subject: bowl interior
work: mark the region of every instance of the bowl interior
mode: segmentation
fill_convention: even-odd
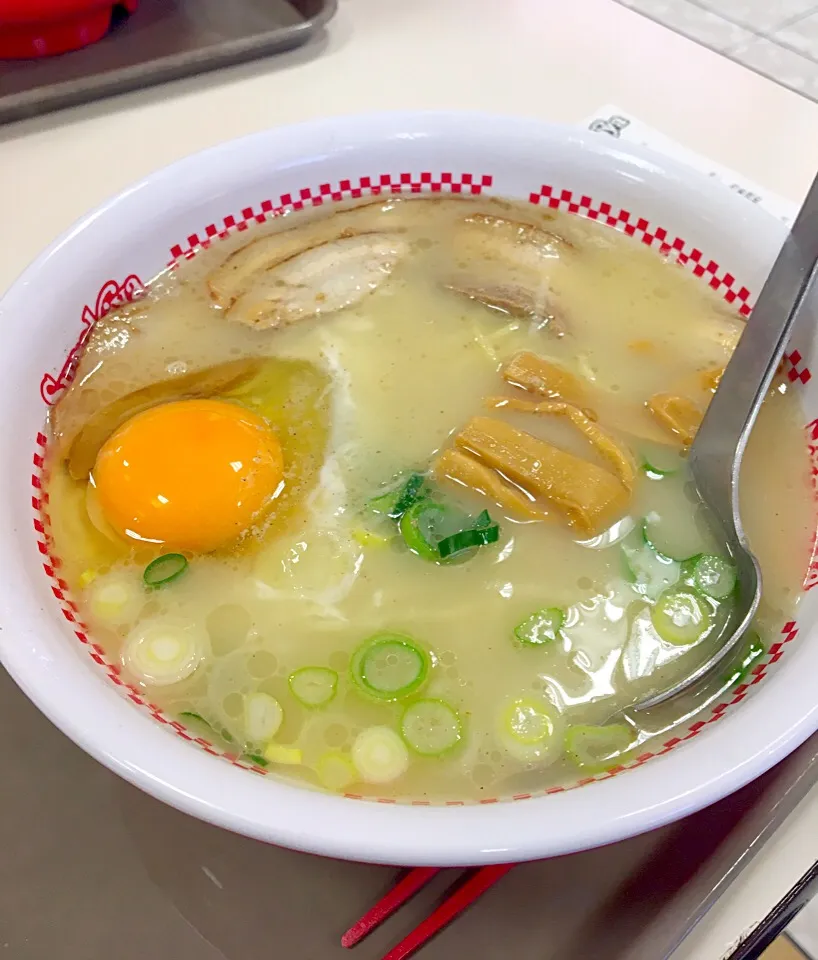
[[[549,796],[518,795],[520,813],[548,804],[552,825],[528,837],[493,797],[469,810],[455,799],[441,809],[396,809],[392,817],[434,816],[434,829],[420,845],[398,836],[379,811],[369,818],[353,812],[359,796],[327,797],[275,781],[265,770],[225,753],[162,712],[143,691],[127,684],[82,622],[52,548],[43,479],[46,415],[71,380],[76,359],[92,325],[117,304],[136,298],[153,275],[232,234],[291,210],[369,196],[397,194],[459,194],[515,197],[594,220],[634,237],[700,278],[746,317],[783,237],[783,227],[766,214],[692,171],[640,150],[624,149],[609,139],[531,122],[459,115],[398,115],[343,119],[272,131],[216,148],[160,171],[100,207],[64,235],[24,274],[0,305],[6,339],[0,393],[10,417],[0,472],[0,567],[6,587],[0,605],[0,657],[23,688],[64,731],[109,766],[178,807],[255,836],[321,852],[395,862],[472,862],[557,853],[615,839],[690,812],[741,785],[791,750],[818,725],[805,677],[818,666],[818,651],[806,641],[818,615],[811,589],[818,581],[818,562],[807,569],[797,622],[781,621],[780,635],[746,682],[653,750],[614,770],[546,791]],[[818,465],[818,388],[809,372],[816,361],[812,316],[788,346],[786,370],[804,408],[805,444]],[[305,825],[305,810],[331,813],[337,824]],[[603,803],[611,813],[607,823],[591,822],[583,813]],[[570,800],[552,795],[595,784]]]

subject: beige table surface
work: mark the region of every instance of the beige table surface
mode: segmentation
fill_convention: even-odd
[[[155,168],[213,143],[267,127],[324,115],[399,108],[465,108],[535,116],[565,122],[576,122],[603,104],[613,102],[681,142],[794,200],[801,198],[818,164],[818,106],[607,0],[340,0],[340,10],[323,37],[289,54],[0,128],[0,292],[41,248],[89,207]],[[818,856],[818,789],[798,809],[675,955],[678,960],[719,960],[743,932],[755,924]],[[60,944],[60,917],[67,917],[79,890],[52,889],[43,877],[41,890],[19,889],[19,903],[41,898],[56,945]],[[117,955],[116,938],[101,918],[99,930],[88,932],[88,944],[74,943],[72,956],[96,960]],[[46,954],[3,938],[4,918],[0,916],[0,957],[44,960],[68,956],[58,947]],[[51,839],[55,864],[81,857],[68,830]],[[21,791],[15,800],[20,808],[38,804],[30,777],[7,781],[4,789]],[[161,924],[145,940],[145,958],[177,960],[162,952]],[[78,775],[93,776],[94,763],[70,760]],[[0,877],[13,883],[13,864],[5,862]],[[108,827],[103,816],[94,829],[104,836]],[[58,740],[68,756],[74,749]]]

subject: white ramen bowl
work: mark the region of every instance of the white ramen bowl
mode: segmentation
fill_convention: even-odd
[[[746,314],[785,235],[783,224],[718,184],[673,161],[604,136],[529,120],[466,114],[404,113],[332,119],[264,132],[191,156],[136,183],[82,219],[43,253],[0,302],[3,342],[0,358],[0,658],[22,689],[68,736],[109,768],[153,795],[194,816],[262,840],[331,856],[399,864],[461,865],[531,859],[571,852],[624,838],[689,814],[745,784],[780,760],[818,728],[816,598],[808,591],[818,578],[805,569],[805,590],[794,622],[780,623],[780,634],[747,683],[623,769],[534,796],[435,806],[327,795],[277,780],[220,753],[151,704],[149,694],[127,687],[82,623],[52,555],[40,482],[46,413],[71,378],[71,359],[92,323],[118,302],[134,296],[162,268],[225,233],[262,221],[282,208],[316,205],[376,193],[462,193],[517,197],[602,221],[674,257]],[[805,445],[818,435],[818,381],[809,379],[816,348],[810,332],[789,348],[787,369],[804,409]]]

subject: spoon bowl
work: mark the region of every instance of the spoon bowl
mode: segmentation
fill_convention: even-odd
[[[740,514],[739,491],[741,466],[745,448],[759,411],[780,366],[791,333],[803,311],[812,288],[818,261],[818,181],[816,177],[763,287],[754,310],[726,368],[689,451],[690,471],[700,498],[722,534],[737,572],[737,601],[730,621],[725,629],[726,640],[712,652],[709,658],[672,686],[638,701],[631,709],[646,710],[674,698],[707,677],[737,648],[756,614],[761,597],[763,574],[746,538]]]

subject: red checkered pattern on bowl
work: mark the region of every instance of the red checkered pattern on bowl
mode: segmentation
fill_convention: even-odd
[[[344,179],[334,184],[324,183],[315,188],[307,187],[280,195],[277,203],[270,199],[261,200],[257,208],[248,207],[235,214],[228,214],[219,224],[213,223],[206,225],[203,231],[189,235],[184,242],[171,246],[169,266],[173,267],[182,259],[191,259],[199,250],[208,248],[214,239],[222,238],[235,231],[244,231],[254,224],[259,224],[288,212],[320,206],[325,203],[403,193],[442,193],[479,195],[493,183],[492,175],[463,173],[458,175],[448,172],[437,174],[425,171],[418,174],[404,173],[360,177],[356,180]]]
[[[491,174],[421,173],[384,174],[310,187],[281,195],[277,204],[267,199],[236,214],[227,214],[219,224],[211,224],[170,249],[169,267],[174,267],[183,259],[190,259],[217,240],[290,211],[347,199],[402,193],[464,193],[479,195],[493,184]],[[53,552],[49,526],[45,471],[47,438],[43,432],[37,434],[32,473],[34,528],[45,574],[64,617],[94,662],[106,672],[108,679],[139,707],[147,711],[152,719],[206,752],[259,775],[266,775],[268,771],[216,746],[165,715],[159,706],[151,702],[145,691],[123,680],[119,665],[110,661],[103,648],[92,640],[60,572],[61,560]],[[658,249],[662,255],[688,269],[706,282],[745,317],[751,313],[751,293],[729,273],[682,239],[626,210],[545,184],[529,195],[529,201],[601,222]],[[788,621],[781,628],[779,640],[771,646],[762,660],[753,667],[748,678],[676,736],[622,764],[597,775],[584,777],[569,785],[551,787],[538,794],[522,793],[509,798],[514,801],[563,792],[609,779],[667,753],[695,737],[745,698],[749,689],[764,679],[770,666],[780,659],[787,645],[799,634],[796,622]],[[133,273],[121,283],[108,280],[91,305],[83,308],[81,333],[58,374],[45,373],[40,384],[44,403],[53,405],[60,392],[71,382],[77,362],[93,324],[116,306],[140,296],[145,287]],[[788,380],[806,384],[812,376],[797,350],[786,356]],[[818,419],[806,425],[814,488],[818,497]],[[818,553],[813,545],[813,558],[803,584],[806,591],[818,584]],[[373,802],[373,798],[347,792],[346,798]],[[374,802],[389,804],[400,802],[390,798],[374,798]],[[501,798],[484,798],[479,804],[501,803]],[[464,801],[446,801],[443,806],[464,806]],[[412,806],[430,806],[430,801],[410,801]]]

